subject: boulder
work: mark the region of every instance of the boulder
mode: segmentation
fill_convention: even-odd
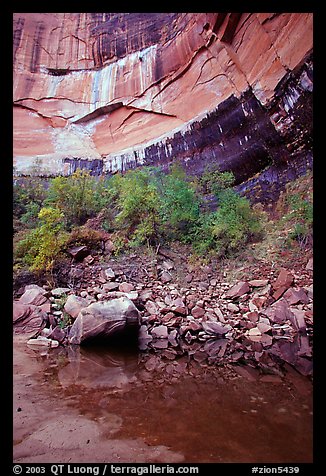
[[[47,320],[47,313],[43,311],[39,307],[18,302],[19,301],[14,301],[13,306],[13,314],[14,334],[22,334],[28,337],[32,337],[38,334],[42,329],[45,325]]]
[[[122,333],[139,327],[140,321],[140,313],[132,301],[126,297],[122,297],[108,301],[101,301],[92,303],[87,307],[81,310],[71,328],[69,334],[69,342],[72,344],[80,344],[102,340],[103,341]]]
[[[41,305],[47,302],[47,298],[44,294],[47,292],[42,288],[38,288],[40,287],[34,288],[27,289],[21,297],[19,298],[19,302],[25,304],[29,304],[34,305],[36,306]]]
[[[82,309],[86,307],[90,304],[88,299],[79,296],[73,295],[69,295],[65,304],[64,307],[65,312],[71,316],[71,317],[76,318],[81,310]]]

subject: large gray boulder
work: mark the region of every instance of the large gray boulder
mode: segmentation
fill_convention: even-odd
[[[113,336],[121,334],[126,331],[138,328],[140,324],[140,313],[132,301],[126,297],[119,298],[106,301],[101,301],[95,302],[84,308],[80,312],[70,330],[69,335],[69,342],[72,344],[79,344],[108,339]]]

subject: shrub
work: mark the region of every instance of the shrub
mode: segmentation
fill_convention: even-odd
[[[231,189],[227,189],[220,192],[218,196],[219,202],[218,210],[215,212],[208,213],[202,217],[193,238],[194,248],[199,254],[213,250],[220,255],[227,255],[242,248],[248,241],[254,237],[258,237],[261,232],[261,227],[258,213],[251,209],[249,201]]]
[[[69,177],[56,177],[51,181],[47,197],[44,204],[57,208],[63,212],[66,227],[70,227],[73,225],[80,225],[88,218],[99,212],[106,202],[105,185],[102,181],[98,181],[90,175],[90,171],[79,169]]]
[[[283,220],[290,222],[290,230],[288,235],[290,239],[295,240],[303,247],[312,243],[313,229],[313,204],[311,198],[303,198],[298,194],[294,194],[287,197],[288,211]]]
[[[123,176],[118,176],[114,179],[112,196],[115,192],[116,207],[118,212],[115,218],[115,223],[120,231],[120,238],[124,237],[128,238],[129,246],[137,246],[143,243],[152,243],[156,241],[158,237],[159,217],[159,197],[156,188],[151,179],[149,171],[144,169],[140,170],[129,171]]]
[[[160,184],[159,190],[160,196],[160,208],[159,210],[162,222],[162,232],[166,238],[177,239],[183,241],[188,241],[191,233],[199,218],[200,206],[200,200],[196,194],[195,187],[188,181],[185,173],[179,165],[175,164],[171,169],[170,173],[165,175],[161,174],[157,186]]]
[[[220,172],[217,165],[211,164],[206,167],[202,175],[199,180],[198,184],[200,189],[202,193],[211,193],[217,196],[220,192],[226,189],[231,187],[234,183],[235,178],[233,172]]]
[[[13,208],[14,228],[14,232],[18,231],[23,228],[30,228],[35,227],[38,221],[38,214],[42,206],[43,201],[46,196],[46,190],[40,180],[35,178],[24,179],[23,183],[16,182],[13,186]]]
[[[57,209],[48,207],[44,207],[40,211],[38,215],[40,222],[38,227],[28,232],[24,238],[18,242],[15,252],[17,258],[21,258],[23,262],[28,265],[31,271],[51,271],[54,265],[54,262],[67,240],[67,234],[62,232],[63,226],[63,214]]]

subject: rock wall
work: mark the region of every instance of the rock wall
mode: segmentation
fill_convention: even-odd
[[[146,164],[168,166],[174,159],[180,159],[191,172],[200,173],[207,163],[217,162],[222,170],[233,170],[239,184],[249,180],[268,167],[284,169],[312,149],[312,85],[313,15],[308,13],[14,13],[14,82],[13,87],[14,109],[14,165],[16,175],[36,173],[42,175],[70,174],[81,164],[97,173],[110,173]],[[311,159],[306,159],[306,167],[311,167]]]

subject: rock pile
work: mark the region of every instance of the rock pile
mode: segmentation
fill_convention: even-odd
[[[89,336],[96,337],[95,327],[103,337],[106,332],[99,320],[105,309],[111,309],[109,315],[118,322],[125,322],[125,308],[131,314],[133,321],[139,324],[139,349],[145,351],[163,352],[171,361],[184,353],[198,362],[213,363],[238,362],[249,361],[271,369],[281,360],[293,365],[306,376],[312,373],[312,354],[310,343],[312,337],[313,315],[312,264],[310,260],[304,272],[299,275],[292,270],[283,268],[267,277],[254,276],[248,280],[241,280],[233,284],[216,278],[207,270],[206,280],[198,280],[189,267],[183,275],[182,284],[177,278],[178,272],[172,259],[165,259],[159,264],[155,260],[155,266],[147,267],[137,262],[138,257],[134,256],[126,267],[93,264],[85,266],[78,282],[80,287],[47,289],[34,285],[27,286],[19,299],[14,301],[14,328],[16,333],[25,333],[30,337],[40,335],[47,338],[52,346],[54,340],[61,344],[82,343]],[[91,315],[95,325],[84,323]]]

